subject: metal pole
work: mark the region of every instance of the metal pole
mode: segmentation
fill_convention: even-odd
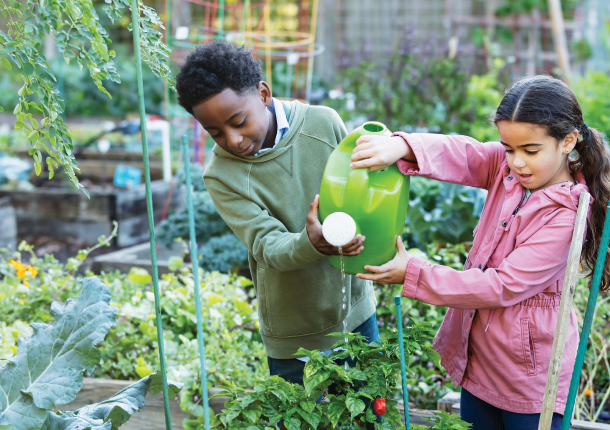
[[[410,428],[409,417],[408,400],[408,396],[406,378],[406,368],[404,347],[403,328],[403,321],[401,309],[401,298],[400,294],[395,296],[396,311],[396,315],[398,334],[399,349],[400,355],[401,368],[402,386],[404,406],[404,410],[405,426],[407,430]]]
[[[205,363],[205,353],[201,303],[200,294],[200,287],[198,271],[198,258],[193,206],[189,152],[188,145],[188,137],[185,133],[182,137],[182,147],[184,158],[184,165],[186,181],[187,199],[191,253],[192,265],[195,293],[195,301],[197,321],[197,332],[200,360],[201,384],[201,397],[203,401],[205,430],[210,430],[210,425],[209,406],[207,384],[207,375]]]
[[[152,197],[150,179],[150,171],[146,127],[146,119],[142,73],[142,66],[140,44],[138,0],[131,0],[132,22],[133,40],[136,65],[136,73],[139,101],[139,109],[141,130],[145,185],[146,187],[146,198],[151,256],[151,264],[154,290],[156,323],[158,339],[160,364],[162,376],[162,384],[164,399],[164,406],[166,430],[172,430],[167,379],[162,323],[161,318],[160,297],[158,281],[158,272],[156,251]]]
[[[598,256],[596,262],[589,296],[577,353],[568,396],[561,429],[564,430],[569,430],[583,365],[596,304],[610,240],[610,204],[607,211],[599,247]]]

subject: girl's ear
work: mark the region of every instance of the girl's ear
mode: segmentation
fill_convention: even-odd
[[[268,84],[264,81],[259,81],[258,91],[261,98],[261,99],[265,105],[265,106],[269,106],[273,103],[271,90]]]
[[[575,129],[566,136],[563,143],[563,152],[569,154],[574,148],[578,140],[579,134],[578,130]]]

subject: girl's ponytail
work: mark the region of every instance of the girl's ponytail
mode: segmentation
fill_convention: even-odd
[[[590,192],[594,200],[588,225],[587,238],[583,247],[581,262],[583,267],[592,274],[598,254],[603,226],[610,198],[610,150],[602,134],[598,130],[589,127],[583,123],[579,130],[582,137],[576,144],[575,149],[578,153],[578,158],[569,161],[570,172],[582,172]],[[603,270],[602,279],[600,290],[605,292],[610,291],[610,264],[606,264]]]

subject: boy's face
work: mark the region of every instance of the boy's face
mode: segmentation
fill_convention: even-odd
[[[193,115],[220,147],[234,155],[243,156],[251,156],[257,153],[269,139],[267,135],[270,123],[270,113],[267,108],[272,102],[271,92],[267,84],[261,81],[257,89],[240,96],[234,90],[227,88],[209,99],[193,107]]]

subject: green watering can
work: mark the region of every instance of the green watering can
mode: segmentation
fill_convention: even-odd
[[[344,257],[344,271],[349,274],[366,273],[364,265],[380,266],[396,256],[396,237],[403,234],[408,205],[410,178],[402,174],[395,164],[381,170],[369,172],[368,168],[350,169],[351,156],[359,137],[365,135],[391,136],[391,132],[383,124],[376,122],[366,122],[346,136],[332,153],[327,162],[321,185],[319,204],[319,213],[323,226],[323,234],[327,241],[333,245],[339,247],[346,245],[359,233],[365,236],[364,249],[358,256]],[[329,256],[329,262],[336,268],[341,270],[341,256]]]

